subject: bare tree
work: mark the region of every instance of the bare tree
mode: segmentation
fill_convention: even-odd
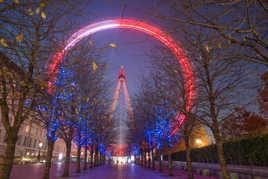
[[[60,123],[60,119],[62,112],[60,107],[59,104],[55,98],[55,96],[50,94],[45,91],[35,100],[38,100],[39,102],[36,109],[35,109],[37,114],[36,118],[40,124],[42,126],[47,130],[46,134],[47,138],[47,142],[48,146],[46,154],[46,161],[44,170],[43,179],[48,179],[50,175],[50,168],[51,168],[54,145],[57,139],[57,131],[59,127]],[[53,104],[55,105],[50,105]]]
[[[68,52],[65,59],[62,63],[60,67],[58,78],[56,85],[60,92],[57,95],[57,99],[62,100],[59,102],[64,112],[58,132],[61,138],[65,141],[66,147],[66,157],[63,176],[69,176],[69,168],[71,148],[72,142],[74,141],[77,147],[77,159],[76,172],[80,174],[81,150],[84,145],[88,143],[89,137],[97,142],[96,146],[96,150],[98,149],[98,145],[100,144],[102,136],[104,133],[103,127],[106,118],[103,117],[107,108],[104,104],[107,102],[105,97],[108,86],[108,84],[104,78],[104,72],[106,64],[100,61],[98,53],[94,47],[82,42]]]
[[[158,13],[156,8],[153,8],[154,12],[146,12],[155,17],[162,19],[166,21],[175,22],[178,24],[188,24],[210,30],[211,32],[216,34],[231,45],[238,48],[242,48],[239,52],[230,54],[231,55],[225,54],[229,59],[241,59],[250,61],[268,66],[268,58],[267,53],[268,49],[267,36],[267,27],[266,20],[268,16],[268,3],[263,0],[256,0],[252,1],[248,0],[224,1],[196,0],[197,1],[187,0],[173,1],[169,0],[167,1],[161,1],[158,3],[163,3],[170,6],[170,13],[169,15]],[[220,47],[221,42],[217,43]]]
[[[4,156],[5,164],[1,167],[0,178],[5,179],[9,178],[13,164],[15,145],[18,137],[17,135],[22,123],[28,118],[29,113],[25,111],[25,107],[30,106],[34,106],[35,99],[38,95],[35,89],[34,81],[38,81],[40,82],[39,86],[43,86],[45,89],[46,83],[42,80],[45,75],[43,67],[46,63],[50,56],[50,52],[55,50],[55,37],[57,33],[61,31],[57,25],[66,14],[71,15],[79,6],[86,2],[84,1],[75,2],[71,1],[41,1],[27,1],[7,1],[1,2],[0,13],[1,39],[1,43],[0,50],[6,54],[14,63],[24,71],[24,77],[16,87],[16,106],[12,106],[8,105],[10,97],[12,98],[15,96],[10,96],[8,97],[7,90],[6,75],[2,76],[1,91],[1,114],[2,122],[7,134],[7,143]],[[13,111],[12,115],[9,114]],[[27,100],[29,100],[29,105]]]
[[[223,146],[224,138],[222,134],[221,127],[225,121],[233,112],[234,106],[240,104],[246,103],[249,101],[239,99],[240,95],[245,94],[246,83],[248,83],[248,75],[249,71],[244,71],[247,67],[244,62],[225,58],[225,53],[231,53],[236,49],[230,48],[229,44],[227,43],[222,46],[218,46],[217,43],[220,39],[216,38],[210,33],[202,30],[194,34],[186,33],[190,48],[188,50],[192,52],[193,56],[190,57],[194,60],[195,72],[196,70],[195,76],[197,79],[196,84],[198,87],[196,97],[199,101],[200,105],[198,112],[198,119],[201,119],[202,123],[209,127],[211,130],[215,139],[218,153],[219,163],[222,170],[222,174],[224,178],[230,178],[226,167],[226,163],[223,152]]]
[[[159,47],[157,49],[152,51],[155,52],[150,55],[151,59],[152,69],[151,78],[155,81],[165,81],[164,85],[159,86],[158,89],[161,88],[165,93],[165,98],[169,101],[171,108],[176,110],[176,118],[174,118],[174,127],[176,128],[181,125],[178,131],[178,135],[185,141],[186,153],[187,164],[188,174],[188,178],[193,178],[193,173],[191,163],[191,155],[190,155],[192,144],[193,136],[199,132],[197,128],[201,125],[195,117],[194,117],[196,112],[198,111],[198,100],[196,99],[193,100],[189,109],[188,104],[189,101],[188,98],[187,79],[184,79],[183,72],[176,58],[170,53],[168,49]],[[179,123],[184,120],[183,124]]]

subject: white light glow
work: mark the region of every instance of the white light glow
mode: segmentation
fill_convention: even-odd
[[[40,144],[39,142],[39,146],[41,149],[43,145],[42,141]]]
[[[61,152],[58,157],[58,160],[62,160],[63,158],[63,154]]]
[[[202,144],[202,140],[198,139],[197,138],[195,142],[198,144]]]
[[[74,34],[70,37],[65,48],[64,47],[64,51],[66,51],[70,48],[72,47],[78,42],[85,37],[86,37],[99,31],[105,30],[107,29],[116,28],[120,26],[120,24],[111,23],[111,21],[107,21],[107,23],[102,23],[101,25],[98,23],[87,26],[84,28],[80,30]],[[107,24],[108,23],[110,24]]]
[[[131,160],[132,162],[136,159],[135,158],[132,154],[131,156]]]
[[[123,165],[127,163],[127,157],[126,156],[122,157],[116,156],[114,156],[112,157],[114,164]]]

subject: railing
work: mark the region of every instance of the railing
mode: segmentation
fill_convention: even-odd
[[[230,174],[231,178],[232,179],[268,179],[268,167],[249,166],[231,165],[227,165],[227,168]],[[194,162],[193,161],[192,166],[194,172],[200,175],[207,176],[217,176],[218,178],[222,178],[221,173],[220,165],[215,163],[200,163]],[[187,166],[186,162],[174,161],[172,162],[172,166],[177,169],[183,170],[187,170]],[[168,161],[163,161],[163,165],[167,166],[168,165]]]

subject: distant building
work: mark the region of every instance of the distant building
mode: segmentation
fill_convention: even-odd
[[[39,154],[41,159],[43,159],[46,153],[47,148],[46,133],[46,129],[42,127],[42,126],[38,118],[34,117],[29,117],[29,119],[26,119],[23,123],[19,131],[18,138],[16,145],[15,158],[19,157],[23,160],[28,160],[39,157]],[[20,76],[24,76],[24,71],[21,69],[13,62],[3,54],[1,52],[0,57],[0,68],[6,68],[8,72],[9,71],[15,73]],[[1,116],[0,114],[0,159],[3,154],[5,150],[6,133],[3,124],[2,126]],[[65,146],[62,140],[57,140],[57,141],[54,146],[54,150],[53,157],[58,157],[59,153],[61,153],[65,154]],[[6,75],[1,73],[0,71],[0,75]],[[9,115],[12,116],[12,114]]]
[[[37,122],[37,120],[33,120],[29,119],[24,122],[20,130],[18,140],[16,144],[16,148],[15,155],[16,157],[33,158],[38,157],[40,150],[40,153],[41,159],[45,157],[47,148],[46,131],[46,129],[42,128]],[[63,141],[64,140],[58,139],[60,140],[57,140],[54,146],[53,158],[58,158],[58,157],[60,153],[65,154],[65,145]],[[5,130],[1,122],[0,125],[0,156],[2,156],[4,152],[5,148],[5,143],[6,135]]]

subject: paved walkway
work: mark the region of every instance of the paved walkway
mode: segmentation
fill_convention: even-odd
[[[180,179],[187,179],[187,173],[184,171],[174,171],[174,177],[169,177],[166,171],[161,173],[160,172],[140,167],[140,166],[132,164],[126,165],[107,165],[92,169],[87,169],[89,170],[84,171],[80,174],[75,174],[75,166],[73,163],[70,170],[70,174],[71,176],[66,179],[101,179],[165,179],[170,178],[171,179],[175,178]],[[30,164],[32,165],[15,166],[12,171],[11,179],[41,179],[43,171],[43,164]],[[51,179],[58,179],[62,178],[61,175],[63,171],[63,165],[54,164],[51,170]],[[197,176],[196,179],[208,179],[213,177],[207,177]]]

